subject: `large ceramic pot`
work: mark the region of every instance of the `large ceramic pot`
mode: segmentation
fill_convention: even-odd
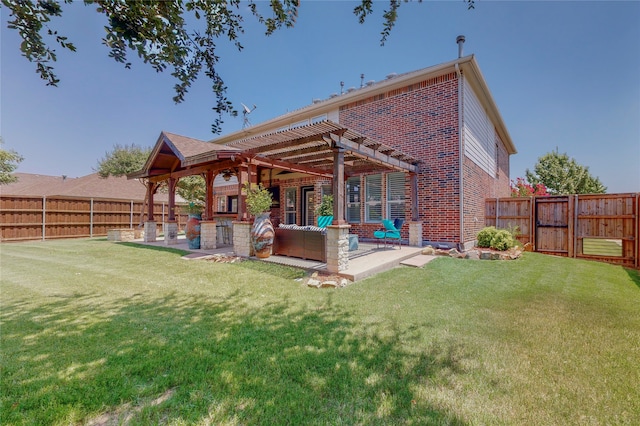
[[[261,258],[266,258],[270,256],[272,248],[275,232],[269,217],[271,213],[267,212],[257,216],[256,217],[253,223],[251,231],[251,240],[256,257]]]
[[[189,214],[188,219],[186,223],[186,227],[185,231],[186,237],[188,244],[189,249],[200,249],[201,233],[201,227],[200,223],[201,219],[201,214]]]

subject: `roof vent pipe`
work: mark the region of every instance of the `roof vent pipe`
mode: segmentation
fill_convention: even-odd
[[[463,45],[465,41],[465,37],[464,35],[460,35],[456,38],[456,42],[458,45],[458,58],[461,58],[463,54]]]

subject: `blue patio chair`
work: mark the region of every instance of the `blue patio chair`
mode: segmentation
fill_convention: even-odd
[[[374,231],[374,236],[376,239],[378,248],[381,240],[384,242],[385,248],[388,242],[393,245],[396,241],[400,249],[401,247],[401,238],[400,229],[394,226],[394,222],[388,219],[383,219],[382,223],[383,223],[384,228]]]

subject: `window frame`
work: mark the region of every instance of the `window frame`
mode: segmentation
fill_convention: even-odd
[[[284,211],[284,224],[297,224],[297,206],[298,202],[297,198],[297,188],[295,187],[285,188]],[[293,204],[289,203],[290,199],[289,194],[293,194]],[[293,219],[293,221],[290,220]]]
[[[348,223],[361,223],[361,216],[362,182],[360,176],[348,177],[345,183],[345,218]],[[353,219],[350,215],[350,208],[354,209],[354,212],[357,211],[357,217]]]
[[[365,223],[380,223],[383,218],[383,198],[384,198],[382,174],[374,174],[370,175],[366,175],[364,180],[365,206],[365,217],[364,219]],[[379,210],[379,217],[376,215],[372,215],[372,210]]]
[[[406,182],[405,172],[393,172],[391,173],[387,173],[386,178],[386,217],[390,219],[394,219],[398,217],[404,219],[406,215],[406,190],[405,186]],[[398,215],[392,214],[391,210],[393,206],[402,206],[402,214]],[[400,182],[391,182],[395,178],[399,178]],[[390,192],[397,191],[395,196]],[[401,188],[397,188],[399,184]],[[400,198],[396,197],[400,196]]]

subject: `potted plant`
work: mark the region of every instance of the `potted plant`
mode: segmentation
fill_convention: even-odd
[[[316,211],[318,226],[323,228],[331,224],[333,220],[333,195],[323,195],[322,200]]]
[[[191,202],[182,208],[183,212],[188,214],[188,219],[186,223],[185,232],[188,243],[188,247],[191,249],[200,249],[200,225],[201,217],[204,207],[201,203],[195,202]]]
[[[270,256],[275,233],[273,226],[270,220],[270,210],[273,200],[270,192],[260,184],[256,185],[251,185],[247,183],[244,187],[246,194],[246,203],[247,211],[254,219],[251,231],[251,240],[256,257],[261,258],[266,258]]]

